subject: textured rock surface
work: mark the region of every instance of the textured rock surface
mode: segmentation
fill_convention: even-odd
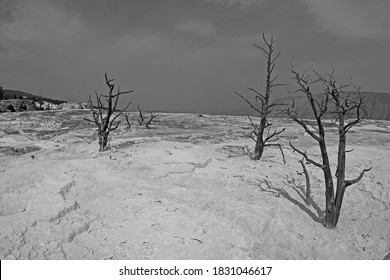
[[[123,125],[110,135],[110,150],[99,154],[95,128],[83,120],[90,112],[77,110],[10,113],[0,114],[0,259],[383,259],[390,250],[390,176],[388,172],[390,165],[390,127],[388,122],[368,122],[351,132],[348,142],[354,152],[348,154],[347,177],[356,176],[363,167],[372,166],[372,170],[359,183],[347,190],[339,224],[335,230],[327,230],[320,223],[324,202],[323,177],[319,170],[309,166],[312,185],[313,207],[306,207],[302,198],[304,181],[298,161],[299,157],[289,149],[285,149],[287,164],[283,165],[279,149],[267,149],[263,160],[256,162],[250,160],[247,155],[253,144],[247,136],[251,130],[245,117],[198,116],[186,114],[159,114],[158,121],[151,130],[134,124],[131,131]],[[285,120],[277,120],[275,126],[288,126],[281,142],[293,141],[311,154],[318,154],[318,150],[310,138],[304,135],[299,127]],[[336,136],[330,131],[328,142],[333,163],[336,155]]]
[[[6,112],[25,111],[30,111],[37,110],[38,108],[33,101],[29,100],[11,99],[9,100],[1,100],[0,103],[0,112]]]
[[[25,111],[48,110],[65,110],[84,109],[88,109],[88,105],[86,103],[78,102],[68,102],[62,103],[57,105],[46,101],[39,102],[35,102],[31,100],[11,99],[7,100],[0,100],[0,112],[20,112]]]

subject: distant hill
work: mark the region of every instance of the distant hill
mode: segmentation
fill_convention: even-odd
[[[19,99],[23,98],[24,95],[27,99],[35,101],[44,101],[52,103],[57,105],[58,104],[64,103],[68,101],[66,101],[53,99],[45,97],[43,97],[29,93],[17,90],[5,89],[4,90],[4,95],[5,99]]]
[[[390,120],[390,93],[362,92],[362,95],[365,100],[365,104],[368,115],[367,118],[369,119],[382,120]],[[288,96],[276,99],[273,102],[277,103],[292,104],[292,98],[295,102],[295,108],[298,114],[298,118],[309,119],[313,119],[314,116],[309,103],[306,96],[302,95]],[[226,112],[226,114],[243,116],[247,115],[252,116],[256,116],[257,114],[249,105],[245,107],[244,101],[241,109],[234,111]],[[286,115],[280,114],[275,116],[276,110],[274,110],[272,117],[288,117]],[[357,98],[357,93],[350,93],[351,98]],[[315,95],[315,99],[320,98],[320,95]]]

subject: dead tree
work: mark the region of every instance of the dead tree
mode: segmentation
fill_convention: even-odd
[[[248,117],[254,129],[250,137],[255,141],[255,150],[252,158],[257,161],[262,157],[265,147],[278,146],[280,150],[285,164],[284,152],[283,154],[282,146],[277,142],[281,133],[285,131],[286,127],[279,130],[271,130],[272,123],[269,122],[269,116],[272,112],[273,108],[283,104],[272,103],[269,99],[274,88],[285,84],[276,83],[278,76],[273,76],[273,72],[276,64],[276,61],[280,55],[280,51],[275,54],[274,44],[276,43],[272,35],[271,40],[267,40],[264,34],[263,35],[264,47],[254,44],[254,46],[264,52],[266,61],[266,84],[264,94],[252,88],[248,87],[249,91],[254,95],[254,101],[246,98],[235,90],[235,93],[251,107],[254,111],[258,113],[260,120],[259,124],[254,123],[248,115]]]
[[[143,114],[142,109],[141,109],[138,104],[137,108],[138,108],[140,119],[139,117],[138,122],[140,126],[145,125],[146,128],[148,129],[152,128],[150,126],[153,121],[155,121],[156,115],[155,116],[153,112],[151,112],[150,117],[148,120],[146,120]]]
[[[89,96],[88,103],[92,113],[93,119],[94,120],[86,119],[87,121],[92,122],[96,124],[98,133],[99,141],[99,151],[101,152],[105,150],[107,146],[108,142],[109,133],[118,128],[120,121],[115,122],[118,117],[128,108],[131,103],[130,101],[125,108],[117,113],[116,114],[119,97],[124,94],[132,93],[134,91],[121,91],[118,85],[117,93],[113,93],[115,87],[114,80],[107,77],[107,73],[105,73],[105,82],[108,88],[108,93],[105,95],[99,94],[95,91],[97,107],[94,106],[91,96]],[[106,100],[107,104],[103,104],[102,97]]]
[[[139,118],[138,122],[141,127],[143,125],[145,121],[144,118],[143,113],[139,105],[138,104],[137,109],[138,109],[140,118]]]
[[[128,127],[126,128],[131,129],[131,123],[129,119],[130,113],[125,113],[124,115],[126,122],[128,126]]]
[[[156,114],[155,116],[153,112],[151,112],[149,120],[148,119],[145,123],[145,127],[149,129],[151,128],[150,126],[154,120],[155,123]]]
[[[346,188],[360,181],[365,173],[372,168],[365,169],[354,179],[350,180],[346,180],[345,176],[346,170],[346,153],[351,152],[346,150],[346,137],[348,132],[352,127],[361,122],[367,116],[364,105],[364,100],[358,88],[355,88],[355,92],[353,96],[344,91],[351,85],[339,85],[334,78],[334,72],[324,75],[320,75],[315,72],[315,79],[306,74],[301,74],[292,69],[293,78],[298,86],[297,92],[300,92],[306,95],[314,115],[315,121],[314,125],[297,117],[297,113],[292,107],[288,108],[286,112],[295,122],[302,126],[306,133],[312,137],[318,144],[321,152],[322,162],[315,161],[308,156],[307,153],[297,148],[290,143],[292,150],[302,155],[308,164],[312,164],[323,171],[325,182],[325,192],[326,204],[324,226],[329,229],[335,228],[338,222],[344,195]],[[325,138],[325,129],[323,123],[324,116],[331,117],[333,124],[337,127],[338,141],[338,155],[337,168],[335,173],[336,181],[336,190],[335,190]],[[322,88],[320,98],[314,96],[311,88],[319,84]]]

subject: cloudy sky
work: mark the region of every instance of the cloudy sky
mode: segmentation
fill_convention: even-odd
[[[124,89],[133,90],[133,110],[137,104],[148,110],[160,110],[180,112],[218,112],[246,107],[234,93],[234,89],[243,93],[248,85],[261,90],[264,86],[264,57],[251,43],[261,43],[261,34],[274,35],[277,40],[276,47],[282,51],[276,70],[280,75],[279,82],[291,83],[289,70],[292,63],[297,70],[328,72],[335,68],[337,77],[343,82],[352,82],[367,91],[390,92],[390,1],[385,0],[195,0],[0,0],[0,82],[5,88],[21,90],[49,97],[74,101],[85,101],[94,91],[105,92],[104,75],[106,71]],[[293,87],[292,83],[274,94],[282,95]]]

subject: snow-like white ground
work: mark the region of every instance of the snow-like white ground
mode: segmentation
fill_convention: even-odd
[[[157,114],[159,122],[150,129],[141,128],[135,121],[130,131],[123,123],[119,129],[111,134],[110,149],[99,154],[95,128],[83,120],[90,112],[77,110],[73,111],[8,113],[0,114],[0,259],[383,259],[390,251],[390,122],[368,121],[354,129],[348,136],[348,148],[354,148],[353,152],[347,154],[347,178],[356,177],[363,168],[373,166],[360,182],[347,189],[338,226],[335,230],[328,230],[321,225],[325,191],[321,170],[308,165],[312,187],[313,206],[306,206],[303,199],[305,182],[299,162],[300,156],[288,148],[288,139],[315,157],[318,153],[318,148],[299,126],[287,120],[274,120],[274,127],[288,127],[281,139],[287,163],[283,164],[279,149],[266,149],[263,159],[257,162],[249,159],[245,146],[253,150],[253,141],[247,137],[251,130],[248,119],[244,117],[201,116],[188,114]],[[330,130],[328,142],[334,173],[337,135]]]

